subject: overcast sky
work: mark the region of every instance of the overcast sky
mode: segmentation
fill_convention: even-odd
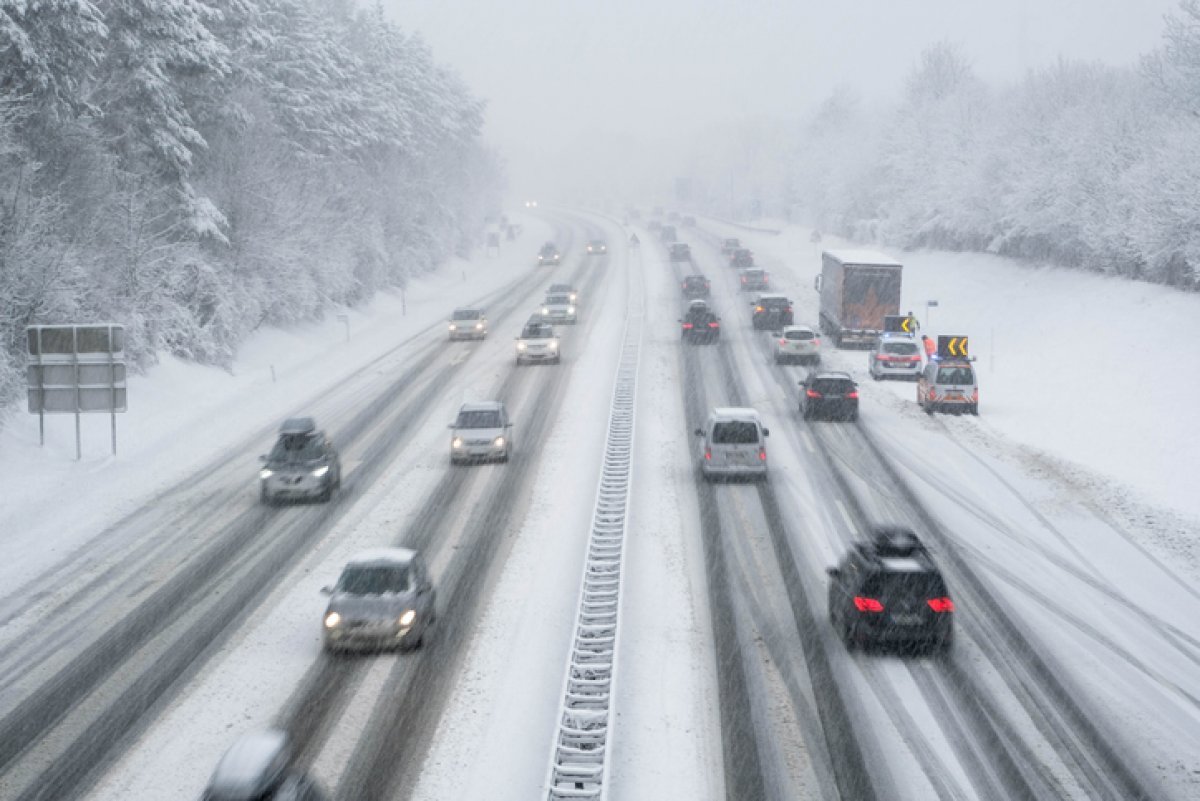
[[[594,0],[590,3],[549,0],[381,0],[402,28],[423,34],[438,60],[454,68],[489,105],[486,139],[507,158],[511,187],[518,196],[570,197],[569,183],[618,172],[617,163],[636,173],[663,167],[673,152],[693,146],[725,119],[797,116],[842,83],[853,86],[869,100],[897,98],[905,76],[927,45],[944,39],[960,44],[983,79],[999,83],[1062,57],[1126,64],[1159,44],[1164,14],[1178,7],[1178,0],[785,0]]]

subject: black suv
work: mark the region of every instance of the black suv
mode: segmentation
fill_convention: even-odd
[[[775,331],[794,323],[794,315],[791,301],[785,295],[771,294],[761,296],[751,304],[754,308],[752,319],[752,327],[757,330],[770,330]]]
[[[754,266],[754,259],[752,251],[746,248],[736,248],[730,254],[730,266],[741,269]]]
[[[946,650],[952,645],[954,607],[941,574],[928,552],[913,532],[905,527],[874,527],[868,540],[854,545],[837,567],[826,569],[830,577],[828,606],[832,625],[848,648],[877,644],[909,645]]]
[[[814,370],[807,375],[804,381],[800,382],[801,391],[799,403],[799,410],[805,420],[816,418],[857,420],[859,403],[858,387],[848,373],[840,372]]]
[[[671,263],[680,262],[691,262],[691,256],[690,247],[687,243],[677,242],[670,245],[669,252],[669,259]]]
[[[706,298],[710,296],[710,282],[703,275],[695,274],[684,276],[682,284],[682,288],[685,298]]]
[[[711,344],[719,340],[720,332],[720,320],[705,302],[701,300],[693,300],[688,306],[681,321],[681,337],[683,342],[691,344]]]

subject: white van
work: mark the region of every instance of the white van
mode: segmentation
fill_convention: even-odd
[[[748,478],[765,480],[767,473],[767,456],[765,448],[765,439],[769,434],[769,430],[763,426],[756,409],[742,407],[717,407],[711,412],[704,427],[696,430],[695,434],[701,438],[700,467],[702,475],[710,481],[717,477]]]

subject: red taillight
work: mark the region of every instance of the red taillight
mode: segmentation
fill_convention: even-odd
[[[848,393],[845,397],[849,399],[858,399],[860,394],[856,391],[851,391],[853,392]]]
[[[760,447],[759,454],[760,461],[765,461],[767,457],[766,453],[765,448]]]
[[[707,324],[709,328],[719,328],[719,323],[717,322],[711,322]]]
[[[689,330],[693,328],[693,324],[691,323],[683,323],[683,326],[682,326],[684,330]]]
[[[934,612],[941,613],[954,612],[954,606],[953,601],[948,597],[942,597],[930,599],[926,602]]]
[[[746,283],[747,282],[747,278],[743,276],[740,280],[741,280],[742,283]]]
[[[978,388],[972,391],[972,401],[974,402],[978,402],[979,396]]]
[[[907,361],[911,363],[920,362],[920,355],[914,355],[907,358]]]
[[[813,343],[816,347],[820,345],[820,339],[818,338],[814,338]]]
[[[783,310],[787,313],[792,313],[793,310],[791,306],[787,307]]]
[[[807,398],[819,398],[823,397],[821,393],[812,389],[805,390]]]
[[[704,458],[707,460],[711,460],[711,449],[707,447],[705,451]]]
[[[863,612],[882,612],[884,608],[881,602],[876,599],[858,596],[855,596],[853,600],[858,611]]]
[[[878,354],[875,359],[880,362],[888,362],[892,361],[892,357],[884,354]]]
[[[778,341],[780,345],[785,346],[787,345],[788,341],[786,338],[782,338]]]

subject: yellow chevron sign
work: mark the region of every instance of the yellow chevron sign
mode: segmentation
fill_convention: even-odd
[[[958,358],[965,358],[969,356],[969,341],[967,336],[949,336],[939,335],[937,344],[938,346],[937,350],[940,357],[945,358],[951,357]]]

